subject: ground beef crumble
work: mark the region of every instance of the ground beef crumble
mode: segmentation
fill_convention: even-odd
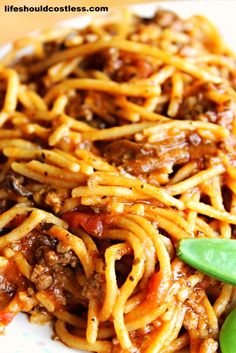
[[[57,303],[65,306],[68,302],[68,298],[73,301],[72,295],[71,282],[76,289],[76,279],[75,277],[76,271],[80,266],[78,258],[69,247],[65,246],[56,239],[48,236],[41,231],[35,229],[20,241],[17,245],[18,250],[22,252],[33,269],[30,279],[38,291],[49,291],[52,296],[56,299]]]

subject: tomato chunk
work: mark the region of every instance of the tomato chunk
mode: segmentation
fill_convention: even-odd
[[[106,221],[106,216],[104,215],[96,215],[88,213],[84,213],[76,211],[66,213],[63,217],[63,219],[67,222],[68,222],[69,226],[74,228],[81,227],[88,233],[95,236],[100,237],[102,234],[104,226],[104,224]]]

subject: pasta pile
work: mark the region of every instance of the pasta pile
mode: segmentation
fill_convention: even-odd
[[[18,312],[27,312],[32,322],[55,321],[55,338],[74,348],[101,353],[139,352],[144,353],[172,353],[189,346],[190,353],[218,353],[218,333],[225,317],[236,303],[236,291],[234,287],[204,275],[180,261],[176,255],[179,240],[190,237],[235,238],[236,212],[236,62],[234,54],[227,47],[212,24],[199,15],[185,20],[168,11],[160,10],[151,18],[140,18],[126,11],[121,21],[94,23],[82,30],[58,28],[19,40],[2,62],[0,68],[0,270],[0,329],[4,330]],[[28,48],[33,52],[19,57],[19,52]]]

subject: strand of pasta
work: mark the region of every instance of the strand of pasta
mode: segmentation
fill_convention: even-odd
[[[26,94],[26,86],[24,85],[20,85],[18,94],[18,98],[21,104],[27,109],[31,111],[35,110],[35,108],[34,104],[31,100],[30,97]]]
[[[14,229],[9,233],[5,235],[0,238],[0,248],[2,248],[11,243],[19,240],[29,233],[31,231],[40,223],[45,219],[45,214],[41,212],[38,210],[34,210],[28,218],[20,225]]]
[[[83,266],[85,273],[88,278],[92,276],[94,270],[94,266],[91,257],[90,257],[86,248],[82,240],[79,238],[75,236],[66,230],[55,225],[54,225],[48,230],[47,234],[49,234],[49,235],[57,238],[66,245],[71,247],[74,251],[80,260]]]
[[[210,336],[212,337],[216,339],[217,339],[219,332],[219,326],[217,317],[215,312],[206,294],[203,300],[203,303],[205,307],[206,312],[208,319],[208,325],[212,335]]]
[[[130,27],[132,18],[131,13],[128,9],[124,9],[123,14],[123,21],[119,23],[118,21],[117,25],[118,29],[117,34],[117,38],[126,38],[129,32]]]
[[[6,147],[8,146],[15,147],[24,148],[28,150],[30,150],[36,147],[35,144],[34,144],[29,141],[21,139],[14,138],[12,139],[0,139],[0,150],[2,150]]]
[[[150,56],[159,59],[165,63],[165,64],[172,65],[180,70],[185,72],[191,75],[204,81],[209,81],[215,83],[220,83],[221,81],[220,77],[214,76],[208,72],[199,68],[191,63],[176,56],[173,56],[165,52],[160,49],[148,45],[121,39],[113,37],[111,41],[106,41],[102,40],[95,43],[90,43],[79,46],[75,48],[68,49],[54,54],[49,58],[39,63],[34,64],[27,69],[32,73],[41,72],[46,69],[53,64],[63,60],[70,59],[74,57],[83,56],[94,53],[98,51],[107,47],[112,47],[120,49],[128,52],[137,53]]]
[[[48,71],[48,75],[50,79],[51,82],[56,83],[59,81],[61,81],[74,71],[74,70],[78,65],[80,63],[81,59],[80,57],[78,58],[76,57],[72,59],[67,61],[61,62],[60,63],[50,67],[50,68]]]
[[[67,227],[67,223],[61,219],[55,216],[51,213],[32,207],[28,207],[27,205],[22,203],[22,204],[19,203],[14,206],[0,215],[0,229],[2,229],[12,220],[16,217],[23,215],[28,215],[26,214],[33,212],[31,211],[36,211],[41,213],[47,221],[64,228],[66,229]]]
[[[139,83],[151,83],[157,85],[161,85],[169,78],[173,75],[175,71],[174,67],[170,65],[166,65],[165,67],[160,68],[160,70],[159,70],[147,78],[145,79],[141,79],[137,80],[135,77],[133,80],[134,82]]]
[[[151,223],[147,221],[143,218],[134,218],[137,222],[141,222],[144,226],[149,235],[152,239],[155,245],[155,247],[160,264],[160,272],[158,276],[160,277],[160,281],[163,282],[161,286],[163,293],[159,293],[159,298],[155,293],[155,298],[151,296],[145,298],[145,300],[138,305],[134,310],[126,315],[126,322],[130,322],[130,324],[139,321],[137,318],[150,318],[150,312],[156,313],[154,312],[156,311],[152,309],[156,307],[158,315],[159,313],[159,308],[161,311],[161,307],[158,306],[158,300],[162,301],[164,296],[164,291],[168,290],[171,273],[170,269],[169,256],[162,242],[158,240],[156,236],[158,233],[152,228]],[[108,232],[109,236],[110,236],[116,232],[111,230]]]
[[[152,112],[146,111],[148,110],[139,105],[129,101],[123,97],[115,99],[117,104],[123,109],[124,108],[130,109],[129,110],[137,113],[148,121],[163,121],[168,120],[168,118],[160,114],[159,114]]]
[[[51,110],[52,113],[56,115],[64,114],[65,112],[65,108],[68,102],[68,96],[66,94],[63,94],[59,95],[55,101],[54,100],[53,106]]]
[[[164,230],[172,237],[179,240],[188,238],[194,235],[192,233],[188,233],[183,229],[181,228],[172,221],[160,215],[156,215],[154,219],[153,217],[153,221],[155,218],[157,222],[159,227]]]
[[[155,353],[153,352],[159,353],[163,347],[164,347],[166,342],[170,341],[170,336],[177,322],[179,314],[180,314],[180,307],[178,304],[177,307],[172,309],[172,316],[168,321],[163,323],[162,326],[162,330],[158,331],[149,338],[149,344],[147,348],[145,349],[144,347],[144,352],[147,353]]]
[[[95,183],[99,183],[99,184],[112,186],[113,185],[125,186],[129,188],[133,188],[135,190],[139,193],[145,194],[157,199],[164,204],[174,206],[180,209],[184,209],[184,204],[180,201],[169,195],[163,188],[159,188],[149,184],[133,178],[115,174],[99,172],[95,172],[93,175],[93,179]],[[72,197],[77,197],[77,189],[72,190]]]
[[[171,179],[170,178],[169,184],[172,185],[176,184],[188,178],[192,175],[196,173],[198,170],[197,162],[196,161],[192,161],[192,162],[187,163],[179,169]]]
[[[186,201],[186,207],[190,209],[194,210],[200,213],[201,214],[217,219],[223,222],[234,224],[236,224],[236,216],[229,213],[229,212],[218,210],[211,206],[203,203],[204,202],[198,202],[190,200]]]
[[[99,184],[93,192],[93,197],[96,196],[104,197],[105,196],[119,196],[125,199],[133,199],[144,198],[141,194],[137,194],[135,193],[127,187],[119,186],[99,186]],[[91,190],[92,188],[88,186],[80,186],[73,189],[72,193],[72,197],[90,197],[91,195]]]
[[[220,294],[217,298],[213,306],[213,308],[215,312],[217,317],[220,317],[225,311],[230,300],[232,293],[233,288],[231,285],[227,284],[223,284],[222,289]]]
[[[17,143],[9,143],[9,147],[6,147],[2,150],[6,157],[11,157],[17,159],[27,159],[31,160],[35,158],[39,158],[43,160],[51,162],[56,165],[67,170],[68,169],[72,172],[77,172],[81,171],[82,173],[87,175],[92,174],[93,170],[92,166],[89,165],[85,162],[78,159],[72,155],[68,153],[62,152],[56,149],[54,150],[47,150],[43,149],[39,150],[32,148],[29,143],[29,149],[23,148],[21,146],[21,142],[18,147],[18,140]],[[72,173],[66,172],[67,174],[72,176]],[[75,173],[74,176],[76,177]]]
[[[186,347],[188,345],[189,341],[188,335],[189,334],[185,333],[184,334],[172,342],[169,346],[170,347],[165,348],[160,352],[163,353],[172,353],[178,351],[182,348]]]
[[[53,314],[55,317],[73,326],[74,326],[72,333],[78,336],[85,338],[85,332],[86,326],[87,324],[85,320],[78,319],[78,317],[74,315],[67,312],[63,312],[61,311],[56,312],[54,310]],[[98,330],[97,337],[99,340],[110,339],[115,335],[115,332],[113,327],[100,327]]]
[[[98,318],[98,312],[99,312],[97,300],[94,298],[90,298],[88,308],[87,326],[86,331],[86,340],[91,344],[95,344],[97,339],[98,331],[98,327],[99,323]]]
[[[101,171],[105,171],[112,172],[116,170],[117,169],[100,157],[90,152],[90,151],[78,149],[78,150],[75,151],[76,156],[80,158],[84,161],[91,165],[94,169]]]
[[[195,188],[190,190],[189,190],[181,195],[181,199],[185,204],[186,200],[187,200],[191,199],[195,201],[199,201],[200,199],[200,193],[199,188]],[[196,223],[197,217],[197,212],[193,210],[187,210],[187,221],[189,225],[189,229],[192,234],[196,233],[195,232]],[[206,232],[205,234],[207,234]]]
[[[154,246],[153,239],[150,239],[148,235],[145,231],[145,229],[138,224],[134,222],[133,222],[131,217],[122,217],[122,216],[117,219],[115,217],[111,222],[117,224],[115,225],[122,228],[120,229],[125,229],[130,232],[134,234],[140,241],[143,245],[145,257],[145,268],[142,279],[141,278],[140,287],[141,289],[146,287],[148,279],[154,273],[155,269],[155,250]]]
[[[56,175],[57,178],[62,179],[69,180],[73,182],[79,183],[84,182],[84,177],[83,175],[82,177],[80,173],[75,173],[62,169],[53,166],[46,163],[42,163],[38,161],[34,160],[32,160],[26,164],[31,169],[43,175],[47,175],[52,177]]]
[[[214,177],[217,175],[222,174],[225,170],[224,166],[221,164],[217,164],[215,165],[202,171],[201,171],[187,179],[171,186],[167,187],[167,192],[168,190],[170,194],[174,196],[175,195],[181,194],[186,191],[197,186],[201,183]]]
[[[202,233],[206,236],[210,238],[216,238],[218,236],[217,232],[216,232],[209,226],[207,222],[206,222],[201,218],[196,216],[195,222],[196,224],[196,228],[200,231],[200,235]],[[194,216],[198,214],[197,213],[196,211],[192,211],[194,212]]]
[[[143,122],[145,123],[140,123],[129,125],[124,125],[120,127],[108,128],[106,129],[93,131],[89,132],[85,132],[82,134],[84,139],[86,140],[87,139],[91,141],[107,140],[111,140],[115,138],[121,138],[121,137],[133,135],[141,131],[149,126],[154,126],[155,123],[147,122]]]
[[[31,275],[33,270],[31,265],[29,264],[25,258],[25,256],[20,252],[16,252],[18,253],[14,253],[14,260],[16,263],[20,271],[26,278],[30,280],[31,279]]]
[[[164,345],[164,347],[169,347],[169,346],[178,336],[180,332],[181,328],[183,324],[184,319],[187,308],[183,306],[181,307],[180,305],[179,313],[177,317],[177,321],[174,328],[171,332],[168,339],[166,341]]]
[[[148,312],[145,312],[143,316],[136,316],[136,318],[130,316],[128,312],[125,316],[125,323],[128,331],[131,332],[136,330],[141,329],[150,324],[156,320],[157,320],[163,315],[166,313],[170,306],[169,304],[165,303],[157,307],[152,308],[152,310]]]
[[[10,113],[16,110],[17,102],[17,98],[19,86],[19,77],[15,70],[11,69],[7,69],[5,70],[0,70],[0,74],[5,76],[4,77],[6,78],[7,82],[7,87],[4,102],[2,111],[0,113],[0,126],[1,126],[5,123],[8,118]]]
[[[41,183],[46,185],[48,184],[60,187],[67,188],[72,188],[77,186],[77,183],[65,180],[66,179],[59,180],[57,179],[55,173],[53,177],[51,177],[47,175],[43,175],[31,169],[30,168],[27,164],[14,162],[11,167],[14,171],[24,176]]]
[[[132,293],[137,284],[141,278],[143,274],[145,266],[145,258],[144,254],[140,240],[136,236],[129,232],[125,230],[122,231],[118,230],[108,230],[105,235],[113,239],[125,240],[129,242],[134,252],[134,260],[133,265],[128,277],[125,282],[120,289],[119,294],[116,300],[113,311],[114,321],[114,325],[117,336],[122,347],[134,347],[129,337],[128,331],[124,319],[124,306],[128,298]]]
[[[173,74],[172,79],[172,86],[171,99],[168,107],[168,111],[167,112],[168,116],[172,117],[176,116],[177,112],[178,112],[179,106],[182,100],[184,86],[183,83],[182,75],[178,72],[177,72]]]
[[[201,340],[199,336],[201,335],[193,329],[189,329],[191,330],[188,330],[189,336],[189,341],[190,345],[191,353],[198,353],[200,349]]]
[[[222,139],[228,136],[229,136],[229,130],[221,126],[212,123],[199,121],[186,120],[182,121],[183,120],[171,120],[173,121],[162,123],[164,124],[156,124],[156,125],[149,128],[144,128],[143,134],[146,136],[150,135],[155,137],[155,135],[158,136],[158,133],[162,134],[174,129],[178,131],[181,129],[187,130],[191,131],[201,129],[206,130],[213,133],[214,137],[218,139]]]
[[[103,40],[101,40],[94,43],[88,43],[81,45],[77,47],[73,47],[65,50],[53,53],[50,57],[40,61],[40,62],[33,64],[28,68],[29,72],[33,74],[42,72],[51,66],[59,62],[75,58],[76,57],[81,57],[92,54],[98,51],[103,49],[107,46],[107,42]]]
[[[105,270],[106,283],[105,296],[104,301],[101,309],[99,313],[99,322],[103,322],[109,319],[113,311],[114,306],[118,293],[118,288],[116,279],[115,265],[115,261],[120,260],[123,256],[131,253],[131,247],[126,243],[121,244],[117,244],[110,247],[106,250],[105,255],[105,265],[106,263]]]
[[[137,294],[131,296],[127,301],[124,307],[124,313],[126,314],[133,310],[136,306],[140,304],[143,299],[144,301],[144,299],[146,295],[146,291],[144,290],[142,291],[141,291]]]
[[[63,321],[59,320],[58,320],[55,325],[55,329],[58,336],[61,340],[63,342],[70,347],[73,348],[82,350],[99,352],[104,353],[110,353],[111,351],[111,343],[112,342],[103,340],[101,341],[97,340],[95,343],[90,343],[84,338],[73,335],[68,332]]]
[[[207,194],[210,196],[211,202],[213,207],[220,210],[225,211],[225,206],[224,208],[223,201],[221,187],[221,181],[219,176],[214,178],[213,178],[211,186],[210,183],[207,183],[207,186],[210,192]],[[225,238],[231,238],[231,226],[227,223],[221,223],[220,226],[221,236]]]
[[[22,136],[20,131],[18,131],[10,129],[1,129],[0,132],[0,138],[6,139],[11,138],[17,138]]]
[[[151,97],[160,95],[160,90],[159,86],[145,85],[138,85],[130,83],[118,83],[114,81],[107,81],[85,78],[87,79],[77,78],[73,79],[68,79],[63,81],[63,82],[56,85],[48,91],[44,99],[47,104],[56,96],[61,93],[70,89],[85,90],[95,90],[107,92],[111,94],[124,95],[135,97]]]
[[[28,95],[29,99],[29,101],[33,103],[34,107],[34,110],[45,111],[49,110],[45,102],[41,97],[40,95],[35,92],[31,90],[27,89],[24,93],[24,95]]]
[[[134,260],[131,272],[125,282],[120,289],[119,296],[118,296],[113,309],[114,323],[115,330],[121,346],[124,349],[129,349],[134,346],[131,341],[125,324],[124,317],[124,306],[127,300],[142,277],[144,269],[143,252],[141,242],[135,236],[135,238],[129,235],[128,240],[132,247],[134,252]]]
[[[129,101],[123,97],[118,97],[114,100],[116,104],[123,109],[126,108],[137,113],[141,116],[144,117],[148,120],[152,120],[156,121],[163,120],[168,120],[168,118],[156,113],[153,113],[148,111],[143,107],[134,103]],[[173,67],[169,66],[166,66],[166,67],[153,75],[149,78],[145,80],[135,81],[135,83],[145,84],[145,81],[148,85],[152,84],[156,86],[161,84],[164,83],[167,78],[173,73]],[[98,71],[96,74],[96,77],[110,82],[110,78],[102,72]],[[156,99],[156,97],[153,98]]]
[[[145,214],[147,218],[150,211],[153,214],[162,216],[162,217],[166,218],[175,223],[180,227],[184,229],[187,233],[191,234],[191,230],[189,226],[189,223],[184,219],[184,215],[179,212],[177,212],[174,210],[168,209],[152,206],[146,205],[145,207],[146,211]]]

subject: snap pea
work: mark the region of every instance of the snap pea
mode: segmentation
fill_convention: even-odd
[[[225,321],[221,329],[219,338],[221,351],[223,353],[235,353],[236,349],[236,307],[228,316]]]
[[[198,238],[196,239],[187,239],[181,240],[177,249],[177,254],[180,259],[191,266],[200,271],[223,282],[229,283],[236,286],[236,240],[218,239]],[[223,353],[236,353],[236,307],[227,317],[221,329],[219,338],[221,351]]]
[[[181,240],[177,249],[177,256],[184,262],[203,273],[204,273],[221,281],[234,285],[236,285],[236,240],[219,239],[199,238],[193,239],[187,239]]]

